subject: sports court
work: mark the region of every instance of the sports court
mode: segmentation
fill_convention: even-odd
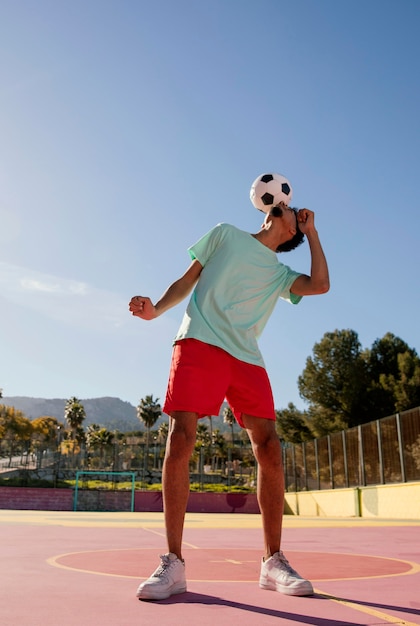
[[[302,575],[312,580],[316,593],[314,597],[298,598],[259,589],[258,583],[262,536],[259,515],[187,513],[184,539],[188,586],[187,592],[158,602],[142,602],[136,599],[135,592],[140,581],[149,576],[158,564],[158,555],[166,551],[162,513],[121,513],[55,512],[0,510],[1,537],[0,624],[4,626],[73,626],[80,623],[85,626],[180,625],[194,623],[203,626],[279,624],[329,626],[420,625],[420,521],[371,521],[359,519],[333,519],[285,517],[282,548],[292,564]]]

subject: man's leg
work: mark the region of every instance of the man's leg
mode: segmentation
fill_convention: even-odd
[[[186,592],[185,565],[182,558],[182,539],[185,513],[189,494],[189,461],[194,448],[196,436],[197,415],[195,413],[177,412],[172,413],[164,463],[162,480],[163,489],[164,512],[168,546],[168,553],[161,556],[161,564],[149,578],[140,584],[137,590],[137,597],[141,600],[158,600],[167,598],[174,594]]]
[[[168,547],[169,552],[174,554],[182,560],[182,541],[185,513],[187,505],[190,485],[189,476],[189,462],[195,446],[198,414],[189,412],[174,412],[170,421],[170,428],[167,443],[162,476],[162,481],[164,513]]]
[[[284,481],[280,442],[275,429],[275,421],[247,416],[243,416],[244,425],[249,435],[255,456],[258,463],[258,499],[262,517],[266,553],[262,563],[259,585],[264,589],[278,591],[287,595],[304,596],[313,594],[312,584],[293,569],[280,549],[284,499]]]
[[[266,555],[266,559],[280,550],[282,524],[284,501],[284,479],[280,441],[275,429],[275,421],[243,415],[242,419],[249,436],[255,457],[258,463],[258,475],[257,494],[262,518]]]

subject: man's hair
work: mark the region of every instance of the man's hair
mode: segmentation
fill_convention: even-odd
[[[300,231],[297,222],[297,231],[295,235],[289,240],[283,243],[277,247],[276,251],[277,253],[284,252],[288,252],[293,250],[303,243],[304,239],[304,234]],[[280,217],[282,214],[282,210],[280,206],[276,206],[271,209],[270,213],[276,217]],[[297,219],[297,215],[298,209],[291,207],[295,214]]]

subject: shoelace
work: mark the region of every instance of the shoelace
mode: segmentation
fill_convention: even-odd
[[[280,551],[277,556],[277,560],[282,564],[283,568],[287,570],[288,573],[294,576],[299,577],[299,575],[292,567],[282,551]]]
[[[160,555],[161,563],[156,570],[153,575],[154,576],[159,578],[163,578],[166,574],[172,563],[172,562],[167,555]]]

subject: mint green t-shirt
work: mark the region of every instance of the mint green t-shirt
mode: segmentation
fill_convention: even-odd
[[[264,366],[264,362],[256,340],[261,334],[274,308],[279,297],[294,304],[300,301],[301,297],[290,293],[291,285],[300,274],[279,262],[277,254],[248,233],[226,223],[217,225],[188,250],[192,259],[197,259],[203,267],[199,280],[192,294],[175,340],[194,338],[223,349],[238,359],[255,365]]]

